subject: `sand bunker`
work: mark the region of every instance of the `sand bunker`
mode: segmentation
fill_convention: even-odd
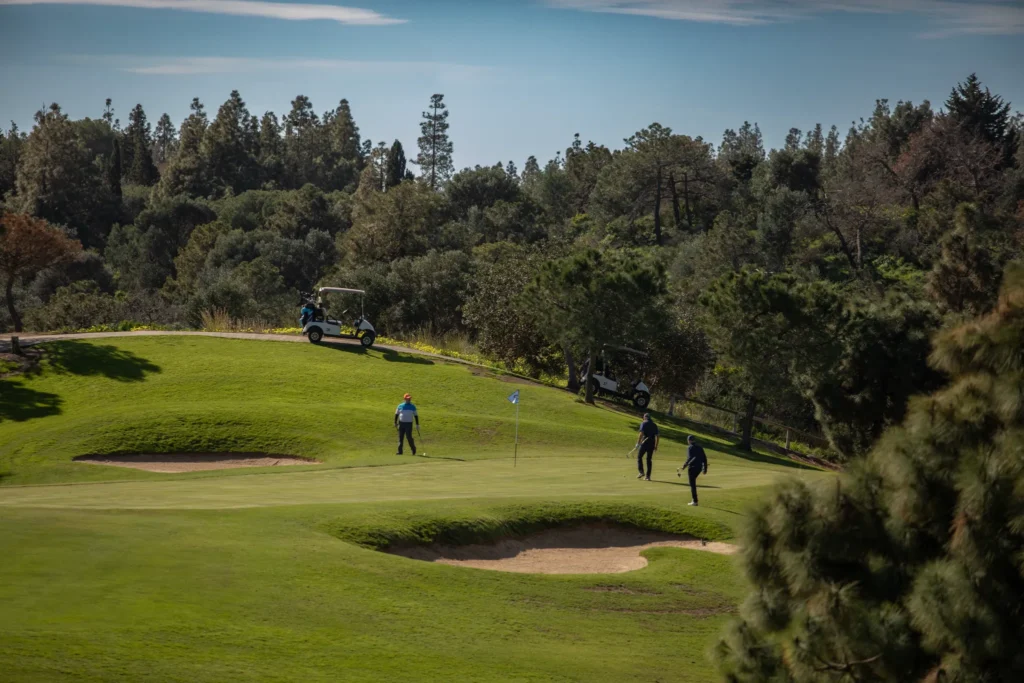
[[[264,467],[318,464],[318,461],[290,456],[278,456],[263,454],[231,453],[217,453],[207,454],[190,453],[186,454],[160,454],[85,456],[75,458],[76,462],[132,468],[161,473],[175,473],[236,468]]]
[[[452,565],[519,573],[570,574],[621,573],[641,569],[647,565],[647,560],[639,554],[643,550],[656,547],[677,547],[726,554],[736,553],[737,546],[726,543],[702,540],[687,536],[595,524],[565,529],[552,529],[519,539],[507,539],[491,544],[452,546],[435,545],[391,548],[387,552],[409,558]]]

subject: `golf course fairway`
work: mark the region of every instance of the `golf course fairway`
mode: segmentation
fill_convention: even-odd
[[[555,527],[605,522],[720,541],[733,541],[747,510],[783,477],[826,478],[833,475],[769,455],[747,454],[699,433],[709,455],[709,474],[700,480],[701,507],[688,507],[689,487],[674,472],[684,460],[687,431],[680,423],[658,417],[662,439],[651,482],[637,481],[631,456],[640,416],[620,406],[588,406],[569,393],[464,364],[362,347],[194,337],[155,337],[49,342],[36,372],[0,379],[0,675],[3,681],[716,681],[707,653],[746,591],[734,556],[664,546],[643,551],[648,566],[627,573],[568,575],[509,573],[425,562],[377,551],[397,544],[486,542]],[[75,462],[82,455],[246,453],[309,458],[315,464],[169,473]],[[417,455],[396,456],[393,413],[404,392],[411,392],[423,424]],[[521,397],[518,459],[512,460],[516,408],[506,398],[518,388]]]

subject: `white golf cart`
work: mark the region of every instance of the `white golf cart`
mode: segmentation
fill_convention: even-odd
[[[359,339],[363,347],[371,347],[375,340],[376,335],[374,327],[365,317],[363,310],[363,301],[366,293],[362,290],[332,287],[321,287],[318,291],[316,300],[312,302],[312,295],[304,296],[303,303],[314,310],[304,325],[302,332],[312,343],[320,343],[325,336],[329,337]],[[323,298],[325,294],[360,295],[360,316],[352,323],[353,333],[343,332],[341,321],[330,318],[327,311],[323,306]],[[340,314],[343,318],[348,312],[347,308]]]
[[[595,395],[608,395],[631,400],[635,407],[641,410],[646,409],[650,401],[650,389],[639,377],[631,382],[616,379],[609,356],[613,355],[605,352],[610,349],[643,358],[647,358],[647,354],[631,348],[605,345],[596,360],[595,367],[591,375],[591,381]]]

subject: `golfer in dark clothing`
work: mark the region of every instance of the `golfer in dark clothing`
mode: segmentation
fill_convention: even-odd
[[[707,474],[708,468],[708,463],[706,455],[703,448],[697,443],[695,437],[691,435],[688,438],[688,457],[682,468],[687,470],[691,490],[692,500],[689,505],[694,506],[698,506],[698,499],[696,482],[697,478],[700,474]]]
[[[637,443],[638,449],[637,461],[639,473],[637,478],[650,481],[652,469],[652,458],[654,453],[658,447],[660,438],[659,429],[651,418],[649,414],[645,413],[639,430]],[[646,453],[646,477],[645,474],[643,461]]]

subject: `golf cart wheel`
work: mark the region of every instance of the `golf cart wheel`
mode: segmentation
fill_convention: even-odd
[[[650,395],[644,392],[640,392],[635,395],[633,399],[633,402],[636,408],[641,409],[645,409],[648,407],[650,400]]]
[[[321,329],[317,327],[314,327],[309,330],[307,334],[309,341],[315,344],[320,343],[323,337],[323,333]]]
[[[362,346],[367,348],[371,347],[375,340],[375,334],[367,332],[360,338],[360,342]]]

